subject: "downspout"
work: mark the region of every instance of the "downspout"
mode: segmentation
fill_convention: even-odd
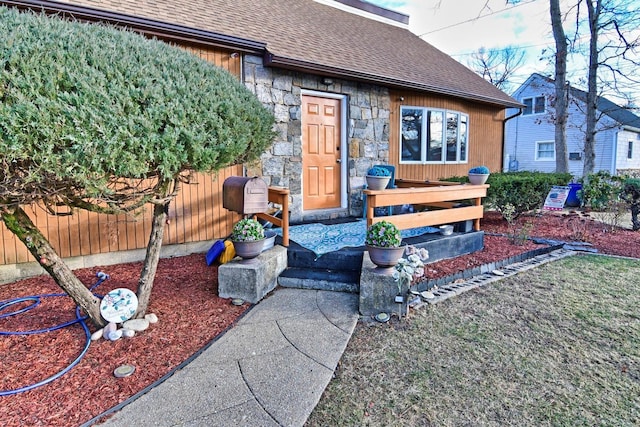
[[[614,134],[614,137],[612,151],[612,155],[611,168],[610,173],[612,176],[617,174],[617,170],[616,166],[617,162],[617,153],[618,145],[619,131],[619,127]]]
[[[518,112],[510,116],[503,119],[503,125],[502,146],[502,152],[501,165],[503,165],[503,170],[504,168],[504,160],[507,154],[506,151],[506,125],[507,121],[508,121],[521,115],[522,115],[523,111],[521,107]],[[509,165],[507,165],[507,172],[509,169]]]

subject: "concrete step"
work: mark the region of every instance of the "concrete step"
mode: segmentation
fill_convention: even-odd
[[[289,267],[315,269],[322,269],[340,271],[360,271],[362,263],[362,259],[364,248],[343,248],[337,251],[324,254],[318,257],[315,253],[303,248],[293,242],[288,249],[287,260]]]
[[[360,270],[356,271],[338,271],[326,269],[310,268],[289,267],[282,272],[278,278],[278,284],[284,287],[332,291],[352,293],[359,293]]]
[[[287,267],[278,278],[278,285],[285,287],[338,291],[353,293],[358,293],[360,288],[360,276],[363,260],[364,247],[345,248],[318,256],[311,251],[291,241],[287,251]],[[483,249],[484,232],[471,232],[455,232],[449,236],[443,236],[439,234],[430,234],[404,239],[403,244],[427,249],[430,255],[427,263],[463,255]],[[275,241],[281,245],[280,236]]]

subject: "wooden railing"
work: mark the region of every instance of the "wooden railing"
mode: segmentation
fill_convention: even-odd
[[[428,226],[435,226],[469,220],[473,220],[475,231],[480,231],[480,220],[483,216],[483,207],[480,199],[486,196],[488,184],[474,185],[440,181],[429,181],[395,180],[396,188],[381,190],[364,190],[363,192],[367,198],[367,226],[384,220],[392,223],[401,229],[407,229]],[[405,214],[381,216],[374,217],[375,207],[395,206],[404,204],[411,204],[415,206],[437,209]],[[463,200],[471,200],[473,205],[456,207]]]
[[[281,206],[281,219],[268,213],[258,213],[254,215],[257,217],[270,222],[277,226],[282,228],[282,238],[283,246],[289,246],[289,196],[290,192],[288,188],[274,187],[268,187],[268,201],[277,204]]]

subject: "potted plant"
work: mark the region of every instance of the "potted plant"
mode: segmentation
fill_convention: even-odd
[[[370,226],[367,230],[365,244],[371,260],[376,266],[384,268],[395,266],[404,253],[404,247],[400,247],[402,239],[400,230],[393,224],[387,221],[380,221]]]
[[[263,251],[265,235],[263,226],[256,220],[251,218],[245,218],[235,223],[233,227],[230,239],[232,242],[237,255],[245,259],[253,258],[259,255]]]
[[[384,190],[387,186],[391,178],[391,172],[387,169],[383,167],[379,166],[374,166],[368,170],[366,178],[367,184],[368,189],[375,190]]]
[[[468,173],[469,182],[474,185],[478,185],[483,184],[487,181],[490,173],[489,169],[485,166],[478,166],[470,169]]]

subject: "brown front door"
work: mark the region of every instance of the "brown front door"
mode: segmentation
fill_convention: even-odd
[[[302,154],[303,174],[303,206],[305,210],[316,209],[339,208],[341,201],[341,154],[340,147],[341,135],[340,122],[341,124],[340,100],[304,95],[302,99],[302,142],[303,150]]]

